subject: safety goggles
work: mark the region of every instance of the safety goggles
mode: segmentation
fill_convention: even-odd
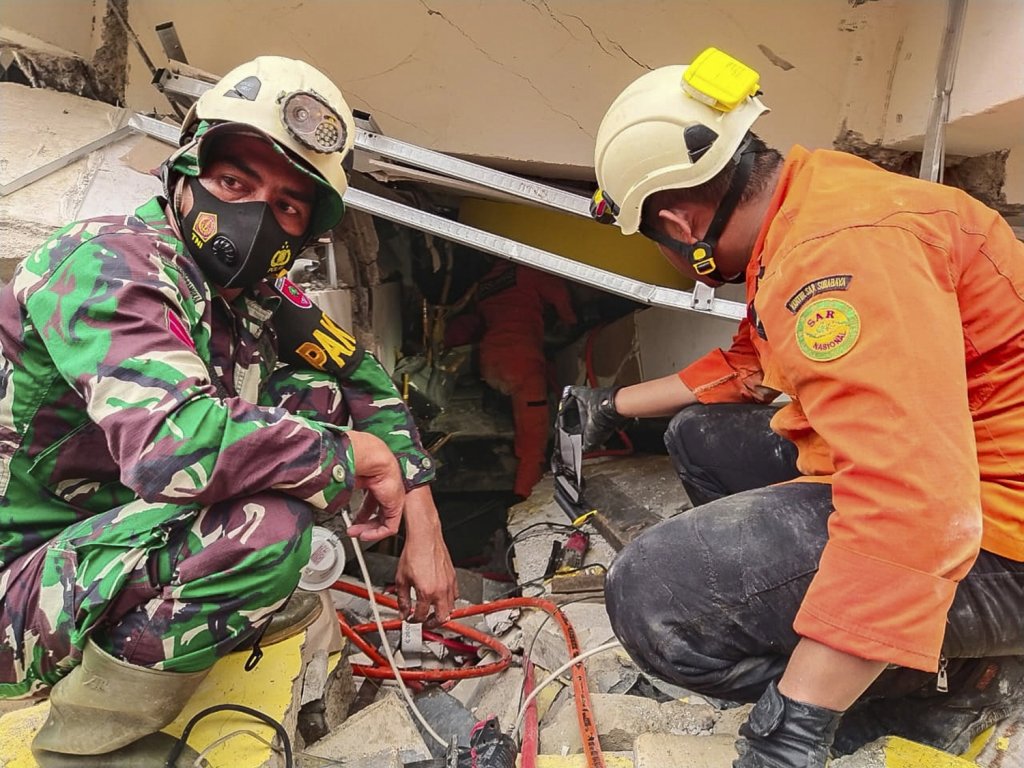
[[[347,139],[347,129],[344,122],[336,111],[315,93],[308,91],[296,91],[281,99],[281,119],[289,133],[304,146],[318,153],[327,154],[340,151],[345,147]]]

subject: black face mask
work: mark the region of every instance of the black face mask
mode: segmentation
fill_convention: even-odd
[[[187,177],[186,182],[192,193],[193,204],[189,213],[180,218],[183,239],[189,252],[212,283],[221,288],[244,288],[253,286],[270,273],[275,274],[289,267],[305,240],[305,236],[291,236],[281,228],[267,203],[258,201],[235,203],[221,201],[205,189],[196,177]]]

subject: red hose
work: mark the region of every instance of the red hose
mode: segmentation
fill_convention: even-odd
[[[539,727],[536,698],[529,703],[524,719],[523,730],[520,748],[520,768],[536,768],[538,751]],[[524,660],[524,679],[523,694],[524,698],[528,698],[534,689],[534,666],[528,658]]]
[[[406,681],[427,682],[478,677],[504,670],[510,663],[511,654],[505,646],[495,639],[472,628],[449,621],[442,627],[480,643],[499,653],[499,660],[491,664],[460,669],[428,670],[400,670],[401,678]],[[556,620],[564,635],[570,659],[581,653],[575,630],[561,609],[554,602],[534,597],[514,597],[457,609],[451,613],[451,620],[511,609],[528,607],[543,610]],[[583,661],[579,661],[572,666],[572,678],[579,726],[588,768],[605,768],[594,717]],[[385,659],[382,668],[377,660],[383,657],[361,638],[357,645],[362,651],[370,647],[373,653],[366,653],[378,666],[351,665],[355,674],[381,679],[394,678],[394,673]],[[369,594],[365,588],[339,580],[332,588],[368,600]],[[342,629],[350,637],[363,632],[377,631],[376,623],[371,623],[350,627],[339,616]],[[396,600],[374,593],[377,603],[393,610],[399,609]],[[383,623],[385,630],[400,628],[402,623],[398,618]]]
[[[442,627],[491,649],[500,655],[497,661],[483,665],[454,669],[416,670],[400,670],[402,680],[420,689],[419,682],[440,682],[481,677],[500,672],[507,668],[511,661],[511,653],[500,641],[473,628],[450,621]],[[364,677],[378,679],[393,679],[394,674],[386,658],[362,638],[363,634],[378,631],[376,623],[372,622],[351,627],[339,612],[339,622],[342,633],[373,661],[373,666],[352,664],[353,673]],[[332,588],[369,600],[369,593],[365,588],[342,581],[337,581]],[[375,599],[378,604],[397,611],[398,607],[397,601],[385,596],[375,593]],[[385,630],[400,629],[402,625],[401,618],[381,622]],[[459,618],[453,613],[452,618]]]

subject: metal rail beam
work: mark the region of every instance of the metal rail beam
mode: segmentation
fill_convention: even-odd
[[[649,305],[690,311],[735,320],[746,317],[746,308],[744,304],[715,297],[712,289],[698,284],[693,293],[642,282],[479,229],[350,187],[344,196],[345,203],[352,208],[513,261]],[[178,130],[175,126],[141,115],[134,115],[128,123],[137,130],[172,145],[177,145]],[[523,179],[516,179],[524,183],[520,190],[533,183]],[[415,148],[445,158],[441,154]]]

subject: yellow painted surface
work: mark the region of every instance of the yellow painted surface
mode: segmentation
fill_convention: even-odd
[[[264,656],[254,671],[246,673],[244,665],[249,656],[248,651],[230,654],[217,663],[176,720],[164,731],[178,738],[190,718],[207,707],[228,703],[255,708],[281,723],[292,699],[293,684],[301,669],[301,646],[307,636],[304,632],[280,642],[264,647]],[[32,739],[45,720],[49,710],[49,701],[39,705],[11,712],[0,718],[0,768],[38,768],[30,750]],[[201,753],[218,739],[240,730],[254,731],[270,741],[274,738],[274,729],[251,717],[237,712],[225,711],[205,717],[193,729],[188,740],[189,746]],[[207,757],[211,768],[257,768],[270,757],[271,751],[264,743],[241,733],[213,749]],[[340,654],[334,654],[331,661],[331,669],[340,661]]]
[[[995,731],[995,726],[987,729],[975,737],[967,751],[961,757],[963,760],[974,761],[985,747]]]
[[[576,216],[522,204],[499,202],[467,197],[460,205],[459,218],[463,223],[528,244],[577,261],[646,282],[672,288],[689,289],[693,282],[682,277],[662,256],[654,243],[639,235],[627,237],[620,234],[617,227],[599,224]]]
[[[538,755],[537,760],[537,768],[587,768],[586,755],[580,754],[567,755],[569,756],[549,755]],[[606,768],[633,768],[634,764],[632,759],[626,756],[605,754],[604,761]]]
[[[975,764],[968,760],[913,742],[896,737],[888,737],[885,744],[885,768],[976,768]]]
[[[248,652],[232,653],[218,662],[179,716],[164,731],[179,737],[189,719],[204,708],[225,703],[238,704],[256,709],[281,723],[292,699],[293,684],[301,669],[301,647],[306,635],[301,633],[292,637],[264,648],[264,656],[255,670],[246,673],[244,665],[249,656]],[[238,712],[225,711],[203,718],[193,729],[188,740],[189,746],[201,753],[217,740],[239,730],[252,730],[271,742],[275,730],[252,717]],[[257,768],[269,758],[271,751],[265,744],[245,734],[240,734],[214,748],[206,757],[212,768]]]
[[[49,711],[49,702],[47,701],[38,705],[10,712],[0,718],[0,768],[39,768],[31,753],[31,742],[36,733],[45,721]]]

